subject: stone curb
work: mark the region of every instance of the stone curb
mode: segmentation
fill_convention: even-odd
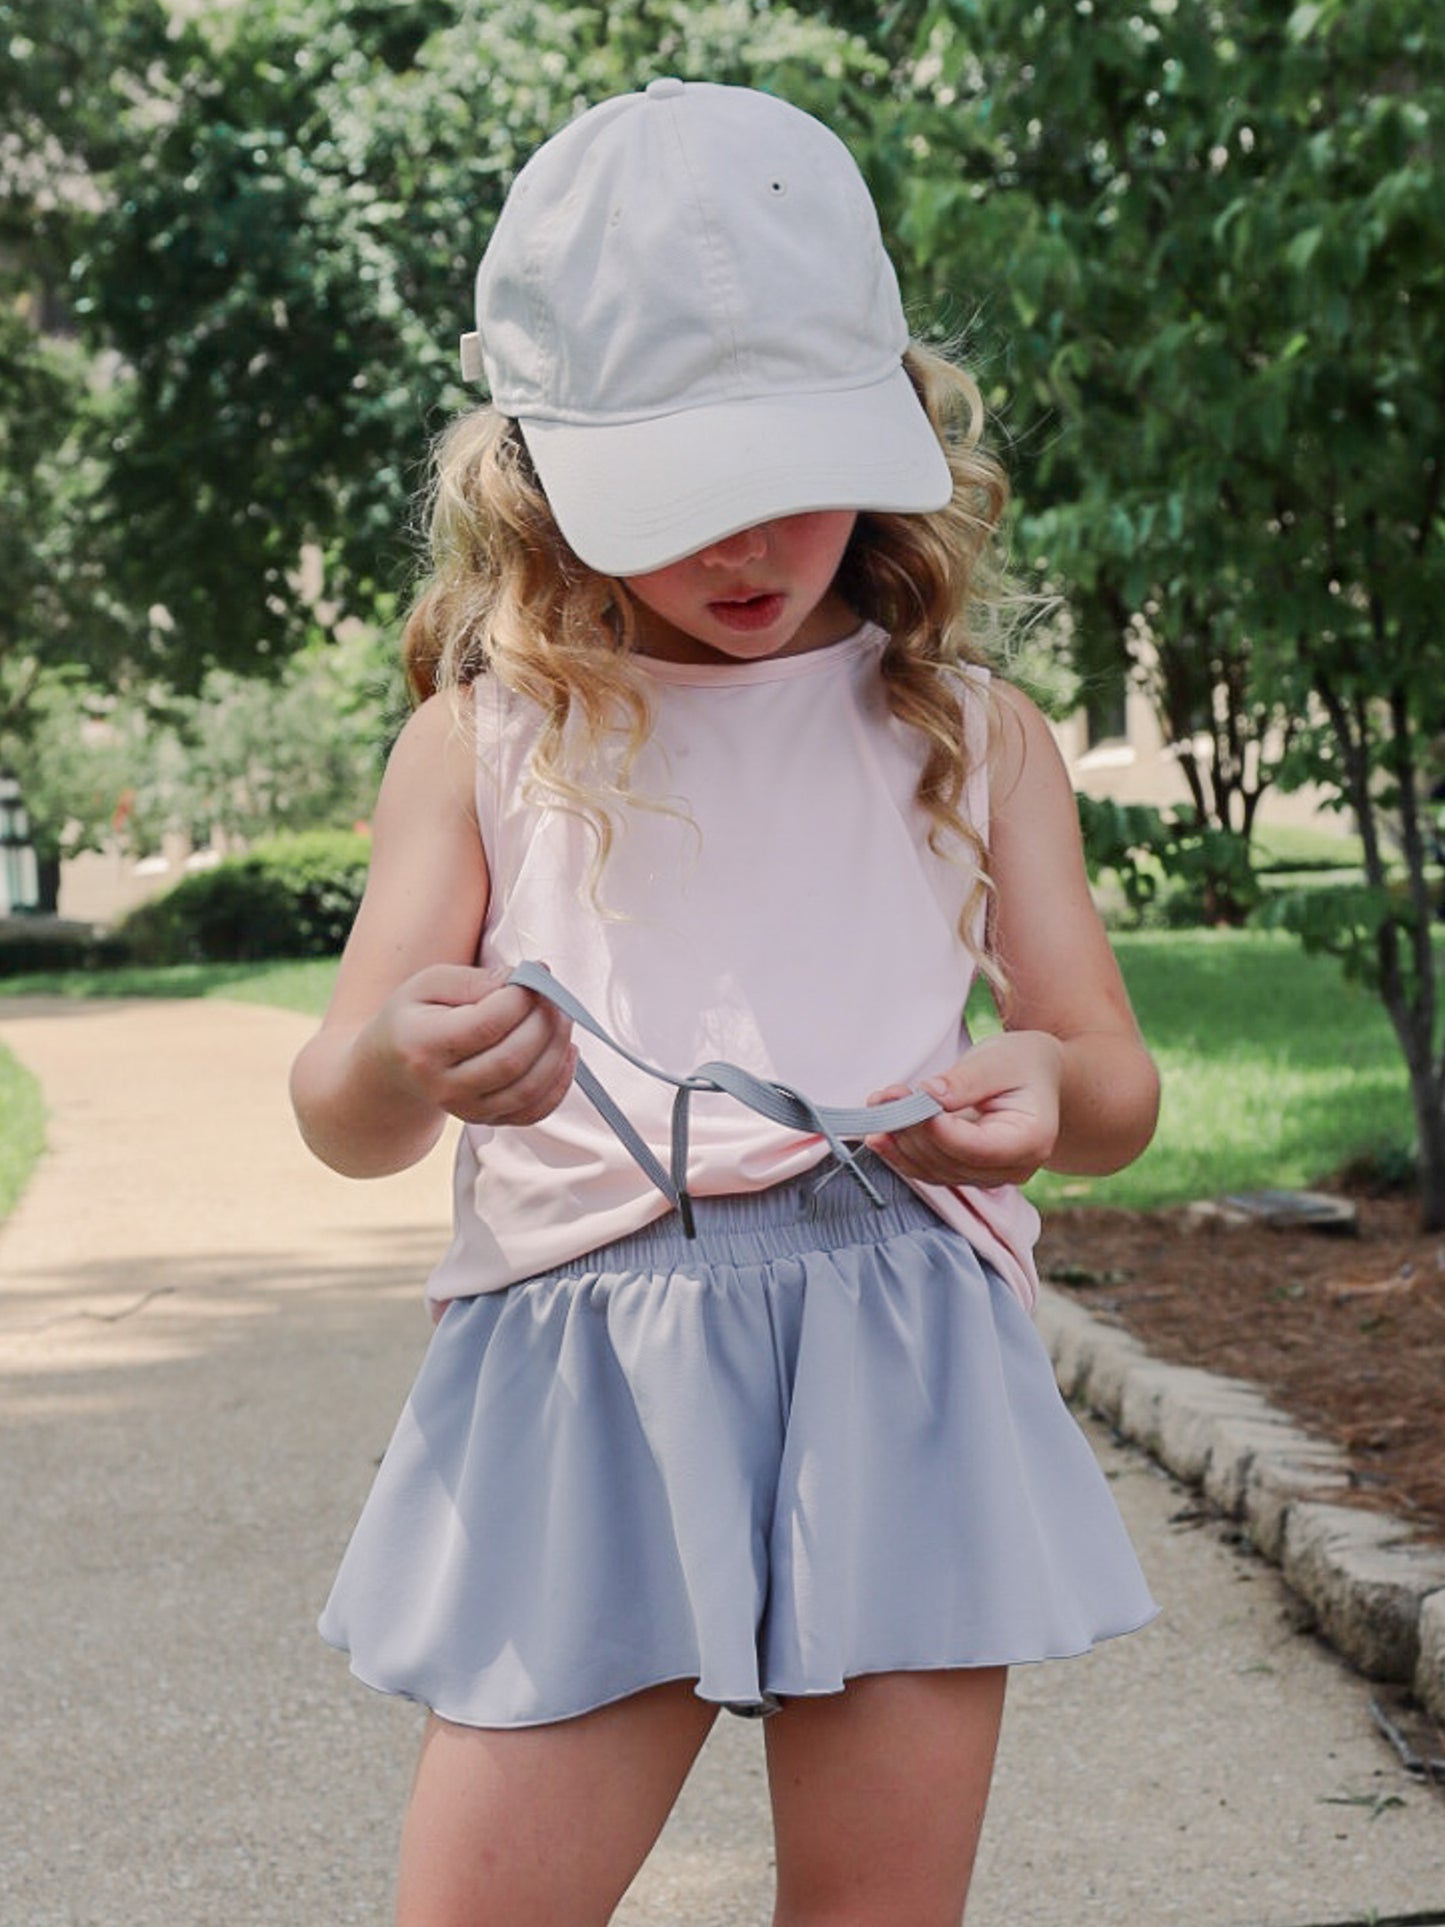
[[[1403,1520],[1337,1503],[1349,1487],[1349,1460],[1336,1446],[1298,1428],[1248,1382],[1157,1361],[1133,1335],[1101,1321],[1053,1287],[1042,1287],[1036,1318],[1064,1396],[1098,1414],[1182,1481],[1199,1488],[1212,1508],[1241,1523],[1254,1549],[1279,1567],[1288,1586],[1307,1603],[1321,1634],[1367,1678],[1406,1684],[1431,1717],[1445,1723],[1445,1550],[1420,1544]]]

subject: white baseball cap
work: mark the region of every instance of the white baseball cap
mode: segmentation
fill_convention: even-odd
[[[953,488],[945,454],[901,364],[909,330],[869,193],[845,145],[818,121],[777,98],[748,89],[662,79],[591,108],[539,149],[516,178],[476,275],[476,333],[462,337],[463,376],[487,379],[494,407],[517,421],[561,532],[579,557],[598,572],[622,576],[655,570],[742,529],[782,516],[823,509],[933,511],[947,504]]]

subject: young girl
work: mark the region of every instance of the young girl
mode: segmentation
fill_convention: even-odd
[[[978,443],[978,390],[909,337],[869,197],[844,147],[815,120],[748,90],[662,81],[584,113],[522,170],[482,263],[465,367],[486,373],[493,401],[446,436],[436,473],[435,574],[409,620],[406,656],[421,702],[392,756],[376,816],[373,870],[329,1013],[294,1071],[305,1137],[328,1164],[359,1177],[407,1166],[460,1118],[455,1237],[429,1288],[439,1325],[321,1622],[363,1680],[432,1709],[403,1835],[398,1918],[409,1927],[606,1922],[652,1844],[720,1706],[762,1713],[777,1838],[777,1924],[961,1921],[1010,1664],[1072,1653],[1144,1623],[1153,1609],[1104,1482],[1063,1404],[1032,1324],[1034,1214],[1014,1188],[1041,1168],[1104,1173],[1137,1156],[1153,1130],[1157,1084],[1087,890],[1070,787],[1039,713],[980,666],[999,589],[988,559],[1005,487]],[[1007,1030],[970,1045],[961,1014],[976,969],[992,982]]]

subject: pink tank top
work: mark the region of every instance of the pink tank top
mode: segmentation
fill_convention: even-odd
[[[655,724],[633,776],[637,791],[673,802],[669,812],[633,807],[622,820],[594,905],[587,884],[593,837],[581,819],[537,794],[526,773],[541,721],[536,707],[487,676],[475,685],[478,814],[492,888],[479,961],[505,968],[536,958],[632,1053],[679,1076],[710,1060],[727,1060],[829,1106],[860,1106],[873,1090],[947,1070],[968,1046],[963,1011],[975,968],[957,929],[975,874],[966,848],[941,857],[928,847],[929,817],[916,805],[917,735],[890,715],[878,664],[887,637],[871,624],[827,649],[755,663],[697,666],[643,659]],[[499,1289],[632,1233],[672,1208],[576,1086],[553,1114],[532,1127],[463,1127],[457,1153],[455,1238],[427,1288],[433,1303]],[[693,1098],[687,1188],[696,1196],[761,1189],[808,1170],[829,1154],[823,1138],[771,1122],[721,1093]],[[921,1196],[967,1238],[1031,1309],[1038,1215],[1015,1188],[917,1186]],[[580,1050],[662,1163],[668,1160],[672,1092],[578,1030]],[[987,835],[986,671],[960,674],[960,700],[973,770],[964,803],[971,824]]]

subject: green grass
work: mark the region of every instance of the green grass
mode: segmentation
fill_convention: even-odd
[[[21,996],[56,996],[82,999],[127,997],[188,999],[218,997],[287,1008],[319,1016],[325,1008],[336,973],[335,960],[285,961],[255,964],[196,964],[161,967],[124,967],[110,970],[23,974],[0,979],[0,1000]]]
[[[1307,825],[1278,825],[1268,824],[1256,829],[1252,842],[1253,855],[1257,865],[1286,869],[1318,867],[1360,870],[1363,863],[1363,844],[1359,836],[1351,832],[1332,831]]]
[[[1112,1178],[1086,1181],[1046,1174],[1030,1188],[1038,1203],[1081,1202],[1150,1207],[1242,1189],[1303,1187],[1318,1183],[1358,1154],[1408,1147],[1414,1136],[1404,1065],[1382,1005],[1367,993],[1346,984],[1333,961],[1305,956],[1293,938],[1249,932],[1191,932],[1121,935],[1114,940],[1141,1026],[1159,1064],[1163,1083],[1161,1118],[1155,1141],[1133,1168]]]
[[[6,1216],[18,1199],[44,1144],[44,1103],[38,1083],[10,1054],[0,1047],[0,1221]]]
[[[1160,1127],[1154,1143],[1135,1167],[1112,1178],[1088,1181],[1046,1174],[1030,1188],[1040,1205],[1083,1202],[1148,1208],[1237,1189],[1309,1186],[1362,1152],[1398,1151],[1414,1138],[1404,1068],[1382,1007],[1365,992],[1348,986],[1330,960],[1307,958],[1292,938],[1253,932],[1189,932],[1123,934],[1114,939],[1141,1024],[1162,1070],[1164,1094]],[[336,969],[325,961],[252,966],[218,965],[43,976],[0,981],[0,998],[18,994],[240,998],[320,1014]],[[0,1187],[11,1169],[12,1198],[38,1145],[38,1106],[27,1124],[9,1122],[23,1110],[0,1082]]]

